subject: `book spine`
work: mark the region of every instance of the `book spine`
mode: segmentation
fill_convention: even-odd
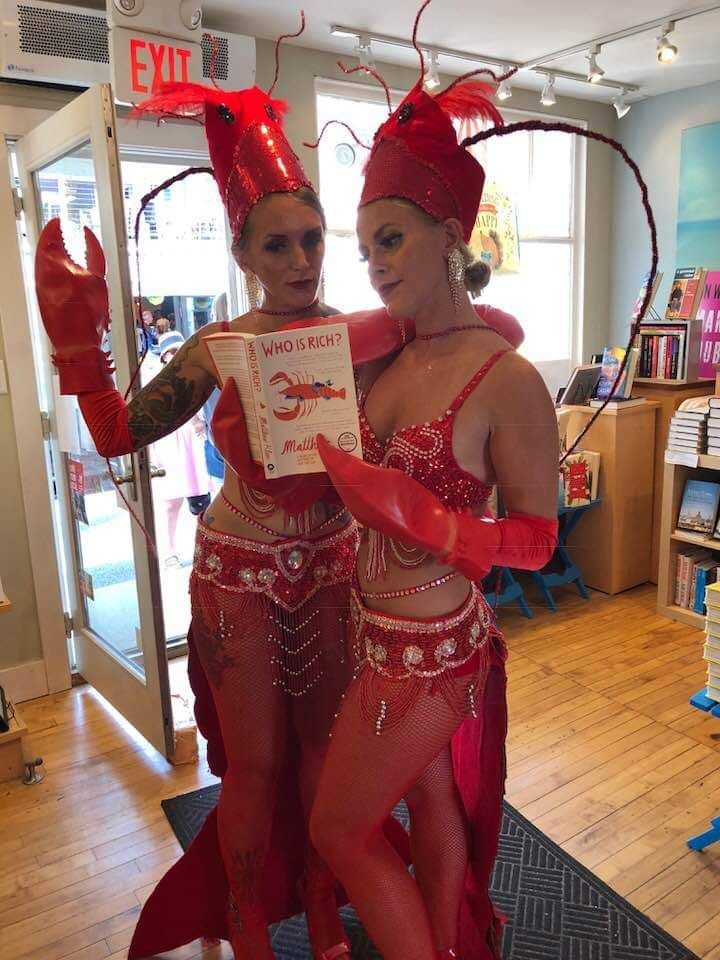
[[[640,376],[646,379],[649,375],[648,360],[648,336],[644,334],[641,334],[640,339],[641,348],[640,363]]]
[[[657,376],[659,340],[659,336],[652,336],[652,349],[651,372],[651,377],[656,378]]]
[[[680,570],[680,607],[687,607],[687,584],[688,566],[690,559],[686,553],[682,553],[682,564]]]
[[[263,386],[262,373],[258,359],[257,342],[249,339],[246,343],[251,386],[253,393],[254,406],[258,424],[258,429],[263,463],[265,468],[266,476],[272,476],[275,457],[272,441],[268,413],[269,408]]]
[[[678,363],[680,340],[679,336],[673,336],[672,341],[672,348],[671,365],[670,378],[674,380],[678,378]]]
[[[683,555],[679,553],[676,557],[675,574],[675,589],[674,602],[676,606],[681,606],[682,592],[681,588],[682,580],[682,567]]]
[[[706,584],[707,572],[705,569],[699,568],[696,574],[695,597],[694,607],[693,608],[695,612],[702,615],[704,611],[705,605],[704,601]]]
[[[666,361],[669,338],[667,335],[663,335],[660,339],[658,355],[658,377],[665,379]]]
[[[698,566],[696,563],[692,563],[690,571],[690,589],[688,603],[688,609],[694,609],[697,588]]]

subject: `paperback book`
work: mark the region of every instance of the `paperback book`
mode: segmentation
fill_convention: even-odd
[[[362,457],[355,384],[346,324],[337,323],[318,328],[287,331],[258,335],[230,332],[212,334],[202,340],[211,357],[221,383],[232,377],[237,387],[245,418],[251,457],[263,467],[267,478],[324,471],[317,451],[316,436],[322,432],[331,444],[358,457]]]

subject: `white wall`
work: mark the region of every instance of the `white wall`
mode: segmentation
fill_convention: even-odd
[[[638,165],[648,185],[650,201],[657,221],[660,260],[659,267],[665,274],[654,303],[661,314],[668,299],[671,278],[677,265],[675,261],[681,137],[684,129],[720,120],[720,83],[714,83],[652,98],[634,105],[629,113],[618,124],[618,137]],[[612,287],[610,327],[614,345],[625,344],[629,333],[629,317],[644,274],[650,267],[649,233],[639,199],[639,191],[629,170],[619,159],[616,163],[612,231],[611,258]],[[720,265],[703,264],[718,270]]]

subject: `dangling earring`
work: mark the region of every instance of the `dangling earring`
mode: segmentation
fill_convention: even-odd
[[[262,302],[262,290],[261,285],[257,277],[252,271],[248,269],[244,273],[249,305],[252,311],[260,307]]]
[[[452,299],[456,312],[460,309],[465,293],[464,279],[465,269],[465,259],[461,251],[456,247],[449,254],[447,263],[448,271],[448,281]]]

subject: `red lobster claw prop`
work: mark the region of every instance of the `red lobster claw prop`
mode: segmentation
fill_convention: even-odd
[[[73,261],[65,248],[59,218],[53,218],[43,229],[37,247],[35,262],[36,291],[42,321],[53,347],[52,359],[59,373],[61,394],[75,395],[100,390],[113,389],[113,369],[109,353],[102,348],[110,324],[108,294],[105,278],[105,256],[98,240],[90,229],[84,227],[87,267],[83,267]]]
[[[540,569],[551,559],[557,540],[557,519],[511,512],[504,518],[481,517],[449,511],[434,494],[400,470],[370,465],[335,448],[321,434],[317,436],[318,450],[332,482],[348,508],[359,522],[405,544],[430,552],[472,580],[480,581],[494,565],[530,570]]]

